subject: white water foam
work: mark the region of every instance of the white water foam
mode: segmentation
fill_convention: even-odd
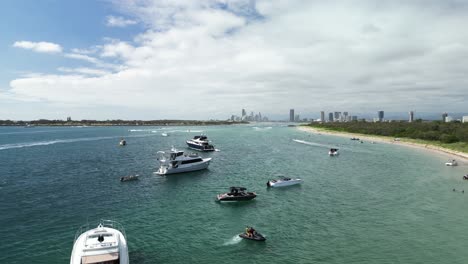
[[[223,246],[232,245],[236,244],[240,242],[241,242],[242,238],[237,235],[235,235],[235,236],[231,238],[227,241],[223,243]]]
[[[326,145],[318,143],[305,141],[303,140],[294,139],[292,140],[298,143],[314,146],[324,147],[329,148],[336,148],[338,147]]]
[[[95,137],[91,138],[79,138],[63,140],[59,139],[55,140],[45,141],[32,142],[22,143],[8,144],[0,145],[0,150],[12,149],[19,148],[31,147],[38,146],[42,146],[55,144],[66,143],[80,142],[85,141],[92,141],[106,139],[119,138],[117,137]]]

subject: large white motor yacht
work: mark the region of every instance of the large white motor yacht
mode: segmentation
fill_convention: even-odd
[[[75,236],[75,240],[70,260],[70,264],[129,264],[128,247],[125,236],[125,232],[122,226],[117,222],[109,220],[101,220],[100,224],[95,229],[89,229],[89,225],[83,226],[78,230]]]
[[[203,158],[198,155],[194,153],[187,155],[185,155],[183,151],[179,151],[173,147],[170,152],[167,153],[162,151],[157,152],[161,155],[158,159],[160,163],[160,166],[156,174],[163,175],[179,173],[194,171],[205,169],[208,167],[211,160],[211,158]]]

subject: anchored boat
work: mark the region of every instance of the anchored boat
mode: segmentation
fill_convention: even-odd
[[[331,156],[338,156],[339,154],[338,149],[334,148],[332,148],[330,149],[328,154]]]
[[[230,192],[217,195],[217,200],[220,201],[246,201],[254,199],[257,195],[253,192],[246,192],[246,188],[242,187],[230,187]]]
[[[194,149],[200,151],[215,151],[215,150],[214,146],[210,144],[208,139],[206,135],[197,135],[199,136],[194,136],[194,138],[190,140],[187,140],[186,142],[189,148]]]
[[[198,155],[194,153],[187,155],[182,151],[179,151],[173,147],[170,152],[167,153],[162,151],[157,152],[161,155],[158,159],[160,163],[160,166],[156,174],[163,175],[179,173],[194,171],[200,170],[208,168],[211,158],[203,158]]]
[[[70,264],[99,264],[103,263],[108,264],[129,264],[128,247],[125,232],[122,225],[114,221],[108,220],[102,220],[97,227],[90,230],[88,225],[82,227],[77,231],[70,260]]]
[[[267,186],[270,187],[282,187],[300,184],[302,183],[302,179],[297,178],[295,179],[287,177],[281,177],[278,179],[274,179],[267,182]]]

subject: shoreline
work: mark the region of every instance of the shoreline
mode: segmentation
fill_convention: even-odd
[[[378,142],[382,143],[399,145],[418,149],[422,150],[426,150],[428,152],[436,153],[444,156],[452,158],[456,158],[464,164],[468,164],[468,153],[460,152],[428,144],[423,144],[405,141],[404,137],[399,141],[395,141],[393,137],[377,136],[363,134],[344,132],[340,132],[323,129],[319,129],[311,127],[299,126],[297,128],[302,131],[310,133],[319,134],[332,135],[342,137],[358,137],[362,140]]]

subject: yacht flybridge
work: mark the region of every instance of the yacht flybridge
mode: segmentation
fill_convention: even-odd
[[[157,151],[161,155],[158,159],[160,163],[160,166],[156,174],[163,175],[179,173],[194,171],[205,169],[208,167],[211,160],[211,158],[203,158],[198,155],[194,153],[187,155],[182,151],[179,151],[173,147],[170,152],[167,153],[162,151]]]
[[[194,149],[200,151],[215,151],[215,150],[214,146],[210,144],[208,139],[206,135],[197,135],[199,136],[194,136],[194,138],[190,140],[187,140],[186,142],[189,148]]]
[[[99,264],[103,263],[108,264],[129,264],[128,247],[125,236],[125,232],[122,226],[117,222],[109,220],[102,220],[97,227],[93,229],[89,229],[89,225],[83,226],[78,230],[75,236],[75,240],[70,260],[70,264]]]

